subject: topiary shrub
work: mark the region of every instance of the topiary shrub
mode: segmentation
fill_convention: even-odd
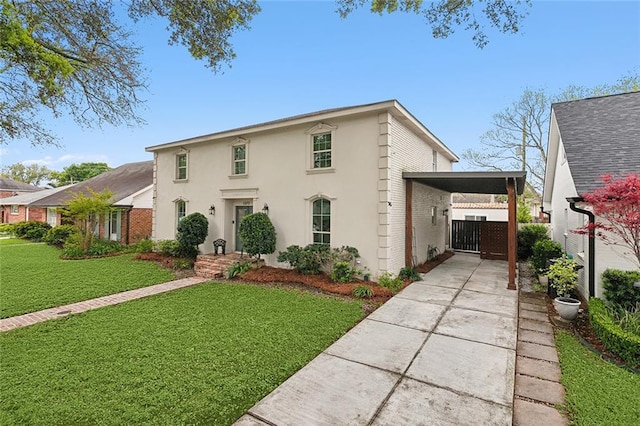
[[[524,260],[530,258],[533,254],[533,247],[537,241],[544,240],[550,240],[547,227],[545,225],[535,224],[530,225],[526,225],[519,230],[517,234],[517,252],[519,260]]]
[[[270,254],[274,252],[276,247],[276,231],[267,214],[260,212],[244,216],[240,223],[238,233],[243,245],[243,251],[252,256],[256,256],[260,258],[261,254]]]
[[[78,234],[78,230],[75,226],[71,225],[61,225],[52,228],[46,233],[42,239],[45,243],[59,247],[62,247],[68,238],[75,234]]]
[[[197,212],[186,216],[180,220],[177,229],[176,241],[178,241],[180,248],[180,254],[185,257],[194,258],[197,256],[198,251],[197,246],[205,241],[208,234],[208,219],[202,214]]]
[[[608,315],[604,302],[600,299],[596,298],[589,299],[589,315],[591,326],[605,346],[612,352],[619,356],[632,367],[637,368],[640,364],[640,336],[634,334],[625,330]]]
[[[640,287],[635,287],[634,284],[640,281],[640,271],[623,271],[615,269],[607,269],[601,274],[602,278],[604,291],[604,295],[608,302],[618,305],[629,311],[635,308],[640,302]]]
[[[533,247],[533,254],[531,258],[531,263],[536,272],[539,274],[545,273],[548,268],[547,264],[549,260],[559,258],[563,255],[563,250],[561,245],[551,240],[543,239],[536,242]]]

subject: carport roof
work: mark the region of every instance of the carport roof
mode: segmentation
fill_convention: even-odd
[[[494,194],[507,194],[507,179],[511,178],[516,180],[516,191],[518,195],[523,194],[526,178],[526,171],[470,171],[468,172],[403,172],[403,179],[408,179],[448,192]]]

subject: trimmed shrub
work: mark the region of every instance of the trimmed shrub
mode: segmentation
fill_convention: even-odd
[[[532,265],[538,274],[546,272],[548,268],[546,263],[550,260],[562,257],[563,251],[562,247],[560,244],[548,239],[541,239],[536,242],[533,247],[533,254],[531,260]]]
[[[400,271],[398,275],[398,277],[404,281],[405,280],[411,280],[412,282],[417,281],[421,281],[423,280],[420,274],[415,268],[411,267],[403,267]]]
[[[354,297],[359,298],[369,298],[373,297],[373,292],[371,288],[367,286],[363,285],[358,285],[353,289],[352,294]]]
[[[180,255],[189,258],[195,258],[198,253],[198,245],[204,242],[208,234],[208,220],[203,214],[196,212],[182,218],[178,224],[176,239],[178,241],[180,248]]]
[[[27,239],[35,241],[41,241],[45,234],[52,228],[51,225],[45,222],[31,221],[22,221],[14,224],[14,233],[16,237],[21,238]]]
[[[635,287],[634,282],[640,282],[640,271],[625,271],[614,269],[606,269],[602,274],[602,278],[604,291],[604,295],[607,301],[613,304],[619,305],[628,310],[634,309],[640,302],[640,287]]]
[[[310,244],[303,248],[297,245],[288,246],[285,252],[279,252],[277,259],[278,262],[286,262],[297,271],[303,274],[309,275],[314,274],[319,274],[322,270],[323,266],[331,260],[331,250],[328,245],[320,244]]]
[[[358,270],[352,267],[351,263],[346,261],[340,261],[334,263],[333,269],[331,273],[331,280],[335,282],[343,283],[347,283],[354,282],[357,274]]]
[[[589,299],[589,316],[592,327],[604,345],[611,351],[619,356],[632,367],[637,368],[640,364],[640,336],[634,334],[628,331],[623,330],[621,326],[614,321],[608,314],[604,303],[601,299],[595,298]]]
[[[46,233],[42,239],[45,243],[59,247],[62,247],[66,241],[70,236],[79,233],[78,229],[72,225],[61,225],[52,228]]]
[[[399,277],[394,277],[390,272],[385,272],[378,277],[378,284],[383,287],[388,288],[394,295],[401,288],[403,284],[403,280]]]
[[[178,257],[180,253],[180,244],[175,240],[160,240],[155,243],[156,251],[163,255],[167,256]]]
[[[542,240],[550,240],[547,227],[545,225],[535,224],[530,225],[526,225],[519,230],[517,234],[517,252],[519,260],[524,260],[530,258],[533,254],[533,248],[536,242]]]
[[[243,217],[240,223],[238,233],[243,245],[243,251],[252,256],[256,256],[260,258],[261,254],[270,254],[274,252],[276,247],[276,231],[267,214],[261,212],[257,212]]]

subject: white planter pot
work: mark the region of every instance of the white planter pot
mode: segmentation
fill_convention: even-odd
[[[577,317],[580,305],[580,301],[576,299],[564,297],[556,297],[554,300],[554,306],[561,318],[572,321]]]

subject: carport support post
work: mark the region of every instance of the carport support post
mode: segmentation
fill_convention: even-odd
[[[413,255],[412,251],[413,245],[412,246],[413,236],[412,213],[412,195],[413,179],[406,179],[405,184],[406,189],[405,206],[405,216],[406,214],[405,223],[405,267],[412,267],[412,261]]]
[[[516,178],[507,178],[508,211],[508,282],[507,289],[515,290],[516,286],[515,282],[516,276],[516,256],[517,252],[516,247],[517,230],[516,207],[516,191],[515,186],[516,182]]]

